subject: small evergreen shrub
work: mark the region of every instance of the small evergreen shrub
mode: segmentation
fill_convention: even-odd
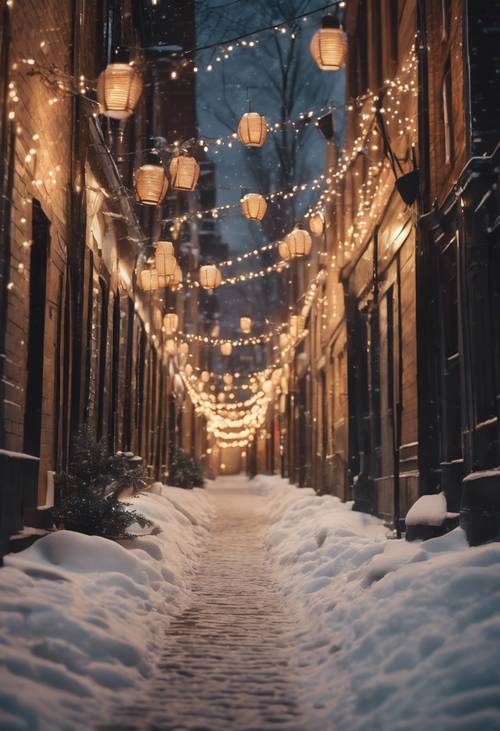
[[[187,489],[191,489],[194,487],[204,487],[204,479],[202,467],[198,461],[179,448],[175,448],[171,456],[170,466],[168,478],[168,483],[173,486],[177,486]]]
[[[87,534],[116,539],[131,538],[128,528],[135,522],[144,527],[152,525],[151,521],[135,511],[128,509],[130,504],[119,500],[120,493],[129,488],[135,495],[148,484],[148,476],[143,467],[131,461],[126,454],[110,454],[103,442],[97,442],[88,427],[82,427],[76,436],[73,445],[72,456],[67,472],[58,474],[56,480],[61,490],[61,501],[52,512],[56,524],[67,529]]]

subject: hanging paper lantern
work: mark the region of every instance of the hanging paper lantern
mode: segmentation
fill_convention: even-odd
[[[291,337],[295,339],[299,337],[304,330],[305,322],[305,318],[301,315],[292,315],[290,319],[289,329]]]
[[[260,147],[265,143],[267,135],[267,129],[265,117],[255,112],[246,112],[241,118],[238,126],[237,133],[238,137],[243,144],[249,147]]]
[[[177,190],[192,191],[194,190],[198,182],[200,171],[200,167],[195,158],[187,155],[180,155],[172,158],[169,169],[172,187]]]
[[[185,367],[184,370],[185,374],[189,377],[191,376],[193,372],[193,368],[191,364],[188,363]]]
[[[177,313],[166,313],[163,319],[163,325],[165,329],[165,333],[169,335],[175,332],[178,327],[178,323],[179,319]]]
[[[220,350],[222,355],[226,357],[230,356],[232,352],[232,344],[229,342],[223,342],[220,346]]]
[[[320,211],[316,211],[310,215],[309,220],[309,229],[314,235],[319,236],[323,233],[325,221],[324,214]]]
[[[344,67],[345,63],[347,49],[345,35],[343,31],[339,26],[339,22],[335,16],[330,15],[322,18],[321,27],[312,37],[310,45],[310,51],[313,58],[320,69],[326,71],[336,71]]]
[[[220,392],[217,396],[217,400],[222,403],[223,402],[225,401],[225,394],[222,392]]]
[[[230,373],[225,373],[223,377],[223,380],[225,384],[229,386],[230,385],[233,383],[233,375]]]
[[[184,342],[181,342],[178,347],[178,354],[185,356],[188,355],[189,351],[189,347],[188,343]]]
[[[140,167],[135,174],[135,184],[136,196],[141,203],[148,205],[159,205],[163,200],[166,194],[168,187],[168,182],[164,172],[163,166],[146,164]]]
[[[100,113],[108,117],[121,120],[127,118],[133,113],[142,92],[142,80],[140,75],[134,67],[123,63],[111,63],[99,75],[97,86],[97,94]]]
[[[278,245],[278,252],[280,257],[285,261],[287,261],[291,259],[290,251],[288,245],[286,241],[280,241]]]
[[[248,193],[240,201],[243,213],[246,218],[252,220],[262,220],[267,210],[267,204],[266,199],[262,195],[254,193]]]
[[[199,280],[200,284],[203,288],[208,290],[212,290],[220,286],[222,279],[220,272],[215,265],[205,265],[200,267],[199,274]]]
[[[160,276],[164,276],[168,278],[173,277],[177,266],[177,262],[174,255],[174,248],[172,242],[166,241],[158,241],[156,246],[155,257],[156,270]]]
[[[158,272],[154,269],[145,269],[140,272],[140,285],[143,291],[152,291],[157,289],[159,285]]]
[[[311,236],[305,229],[296,228],[286,236],[286,241],[290,254],[291,258],[297,258],[307,256],[310,254],[312,243]]]
[[[201,376],[201,381],[204,383],[208,383],[210,379],[210,373],[207,371],[202,371]]]
[[[252,321],[250,317],[241,317],[240,320],[240,328],[243,333],[250,333],[251,331],[252,325]]]

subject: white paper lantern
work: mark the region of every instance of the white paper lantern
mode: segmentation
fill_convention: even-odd
[[[327,16],[322,19],[322,27],[313,35],[310,45],[310,51],[313,58],[320,69],[326,71],[337,71],[345,66],[347,48],[345,35],[334,16]]]
[[[280,241],[278,245],[278,252],[280,257],[285,261],[289,261],[291,258],[290,251],[288,245],[286,241]]]
[[[200,166],[194,157],[186,155],[180,155],[172,158],[169,169],[172,187],[177,190],[192,191],[195,189],[198,182],[200,171]]]
[[[97,86],[97,94],[99,106],[99,112],[107,117],[122,120],[130,116],[134,111],[141,95],[143,86],[141,76],[134,67],[123,63],[111,63],[99,75]]]
[[[243,333],[247,333],[247,334],[251,332],[252,325],[252,321],[250,317],[241,317],[240,320],[240,328]]]
[[[166,241],[158,241],[157,244],[155,254],[155,263],[157,272],[160,276],[164,276],[168,278],[173,277],[177,266],[177,262],[174,253],[174,248],[172,242]]]
[[[316,211],[309,216],[309,229],[314,235],[319,236],[323,233],[325,221],[324,214],[320,211]]]
[[[220,350],[222,355],[226,357],[230,356],[232,352],[232,344],[229,342],[222,342],[220,346]]]
[[[223,381],[226,385],[230,386],[233,382],[233,375],[230,373],[225,373],[223,377]]]
[[[201,381],[204,383],[208,383],[210,380],[210,373],[207,371],[202,371],[201,376]]]
[[[246,112],[241,118],[238,126],[237,133],[238,137],[243,144],[249,147],[260,147],[265,143],[267,135],[267,127],[265,117],[255,112]]]
[[[291,258],[298,258],[307,256],[310,254],[312,246],[312,240],[310,235],[305,229],[296,228],[286,236],[286,241],[290,254]]]
[[[165,329],[165,333],[168,335],[172,334],[177,331],[179,319],[177,313],[166,313],[163,319],[163,325]]]
[[[248,193],[240,201],[243,214],[247,219],[254,220],[262,220],[267,210],[267,204],[266,199],[262,195],[254,193]]]
[[[135,173],[135,184],[136,196],[141,203],[148,205],[159,205],[163,200],[166,194],[168,187],[168,182],[164,172],[163,166],[147,164],[140,167]]]
[[[140,272],[140,285],[143,291],[152,291],[158,289],[159,283],[158,274],[155,269],[145,269]]]
[[[205,265],[200,267],[199,274],[199,280],[200,284],[203,288],[208,290],[212,290],[216,288],[221,285],[222,278],[220,272],[215,265]]]

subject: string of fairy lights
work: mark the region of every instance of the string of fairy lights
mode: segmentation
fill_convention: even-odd
[[[265,425],[270,404],[286,395],[294,351],[306,333],[305,321],[315,302],[323,309],[324,299],[319,295],[326,270],[322,268],[299,300],[305,299],[301,310],[263,333],[253,335],[243,329],[242,336],[231,338],[198,334],[179,329],[169,333],[162,324],[153,335],[157,343],[163,343],[164,356],[173,361],[196,413],[206,419],[208,432],[220,447],[247,447]],[[347,104],[348,112],[357,111],[357,133],[352,143],[326,171],[310,181],[264,195],[252,194],[266,202],[291,198],[305,191],[320,191],[317,201],[303,216],[308,223],[320,213],[324,221],[324,211],[342,194],[347,173],[361,178],[358,190],[358,204],[336,250],[353,251],[368,234],[386,202],[392,186],[389,161],[383,157],[385,143],[376,122],[380,116],[394,138],[416,135],[415,121],[404,112],[401,96],[416,94],[416,54],[412,51],[394,78],[385,80],[379,92],[366,92]],[[302,113],[297,118],[269,124],[261,114],[250,112],[242,116],[238,130],[224,137],[155,145],[147,150],[171,154],[169,183],[162,164],[141,166],[135,176],[135,196],[142,205],[160,205],[170,184],[174,190],[193,191],[198,181],[199,166],[192,152],[197,146],[207,152],[211,147],[232,146],[238,141],[248,147],[262,147],[268,135],[286,126],[298,131],[307,123],[318,124],[321,115],[336,110],[330,106]],[[243,283],[288,270],[293,259],[308,257],[312,241],[305,245],[302,227],[294,230],[298,252],[294,255],[291,242],[273,241],[213,265],[201,266],[199,279],[187,274],[185,282],[172,250],[162,254],[165,271],[160,270],[157,257],[155,270],[149,270],[149,287],[142,286],[145,291],[155,292],[163,286],[184,290],[203,288],[210,291],[218,287]],[[63,95],[76,94],[89,101],[94,118],[101,114],[118,120],[132,115],[142,90],[139,64],[109,64],[95,85],[83,76],[75,78],[54,67],[48,67],[34,58],[25,58],[11,64],[14,73],[26,68],[30,75],[38,75],[50,92],[49,106],[58,103]],[[220,349],[223,357],[230,355],[233,348],[271,344],[276,356],[265,369],[246,374],[216,373],[203,370],[191,363],[190,344],[201,344]],[[52,190],[62,183],[61,165],[48,169],[43,177],[37,175],[37,162],[42,146],[40,133],[34,133],[25,148],[24,162],[33,186]],[[176,58],[170,74],[172,80],[178,79],[179,71],[191,66],[193,73],[210,72],[239,49],[258,48],[258,39],[239,38],[218,47],[214,61],[202,69],[188,56]],[[215,218],[241,206],[247,218],[261,220],[260,215],[247,215],[242,200],[162,220],[177,225],[205,217]],[[278,262],[223,278],[219,272],[276,250],[281,255]],[[13,78],[8,85],[8,118],[20,137],[24,132],[16,120],[16,106],[20,99],[17,81]],[[335,267],[337,253],[321,253],[323,267]],[[342,35],[342,53],[345,57],[345,39],[341,29],[322,28]],[[281,26],[272,26],[274,32],[295,32]],[[237,393],[253,392],[249,398],[238,399]],[[324,233],[321,226],[312,232],[316,237]],[[359,159],[364,167],[361,171],[355,169]],[[328,5],[344,7],[345,3],[336,2]],[[113,84],[122,86],[113,94]],[[312,13],[297,18],[305,21]],[[14,283],[9,281],[7,288],[12,291]],[[29,249],[29,238],[22,245]]]

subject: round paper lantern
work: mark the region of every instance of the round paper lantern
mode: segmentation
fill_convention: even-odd
[[[225,384],[229,386],[230,385],[233,383],[233,375],[230,373],[225,373],[223,377],[223,380]]]
[[[250,317],[241,317],[240,320],[240,328],[242,332],[246,333],[250,333],[251,331],[252,325],[252,321]]]
[[[187,155],[180,155],[172,158],[169,169],[172,187],[177,190],[192,191],[194,190],[198,182],[200,171],[199,165],[195,158]]]
[[[140,285],[143,291],[152,291],[157,289],[159,285],[158,274],[155,269],[145,269],[140,272]]]
[[[217,396],[217,400],[222,403],[223,402],[225,401],[225,394],[222,392],[220,392]]]
[[[210,379],[210,373],[207,371],[202,371],[201,376],[201,381],[204,383],[208,383]]]
[[[220,272],[215,265],[205,265],[200,267],[199,274],[199,280],[200,284],[204,289],[211,290],[220,286],[222,279]]]
[[[164,172],[163,166],[147,164],[140,167],[135,174],[135,185],[136,195],[139,201],[147,205],[159,205],[163,200],[166,194],[168,187],[168,182]]]
[[[294,338],[298,338],[304,329],[305,323],[305,318],[301,315],[294,315],[290,317],[290,322],[289,327],[290,335]]]
[[[134,67],[123,63],[111,63],[99,75],[97,86],[97,94],[100,113],[108,117],[121,120],[127,118],[133,113],[142,92],[142,80],[140,75]]]
[[[179,319],[177,313],[166,313],[163,319],[163,325],[165,329],[166,334],[171,334],[175,332],[178,327],[178,323]]]
[[[287,261],[291,259],[290,251],[288,245],[285,241],[280,241],[278,245],[278,252],[280,257],[285,261]]]
[[[184,342],[181,342],[178,347],[178,354],[182,356],[187,356],[189,352],[189,347],[188,343]]]
[[[330,15],[323,18],[321,23],[322,27],[313,35],[310,45],[310,51],[313,58],[316,63],[321,70],[330,71],[336,71],[344,67],[345,63],[347,47],[344,33],[340,27],[338,21],[335,17]]]
[[[174,248],[172,242],[166,241],[158,241],[157,244],[155,254],[155,261],[156,269],[159,275],[169,278],[173,276],[177,266],[177,262],[174,255]]]
[[[266,199],[262,195],[254,193],[248,193],[240,201],[243,213],[246,218],[252,220],[262,220],[267,210],[267,204]]]
[[[312,243],[311,236],[305,229],[296,228],[286,236],[286,241],[290,254],[291,258],[297,258],[307,256],[310,254]]]
[[[189,377],[191,376],[193,372],[193,368],[191,364],[188,363],[185,367],[184,370],[185,374]]]
[[[230,356],[232,352],[232,344],[229,342],[223,342],[220,346],[220,350],[222,355],[226,357]]]
[[[316,211],[309,216],[309,229],[314,235],[319,236],[323,233],[325,221],[324,214],[320,211]]]
[[[246,112],[241,118],[238,126],[237,133],[238,137],[243,144],[249,147],[260,147],[265,143],[267,135],[267,129],[265,117],[255,112]]]

